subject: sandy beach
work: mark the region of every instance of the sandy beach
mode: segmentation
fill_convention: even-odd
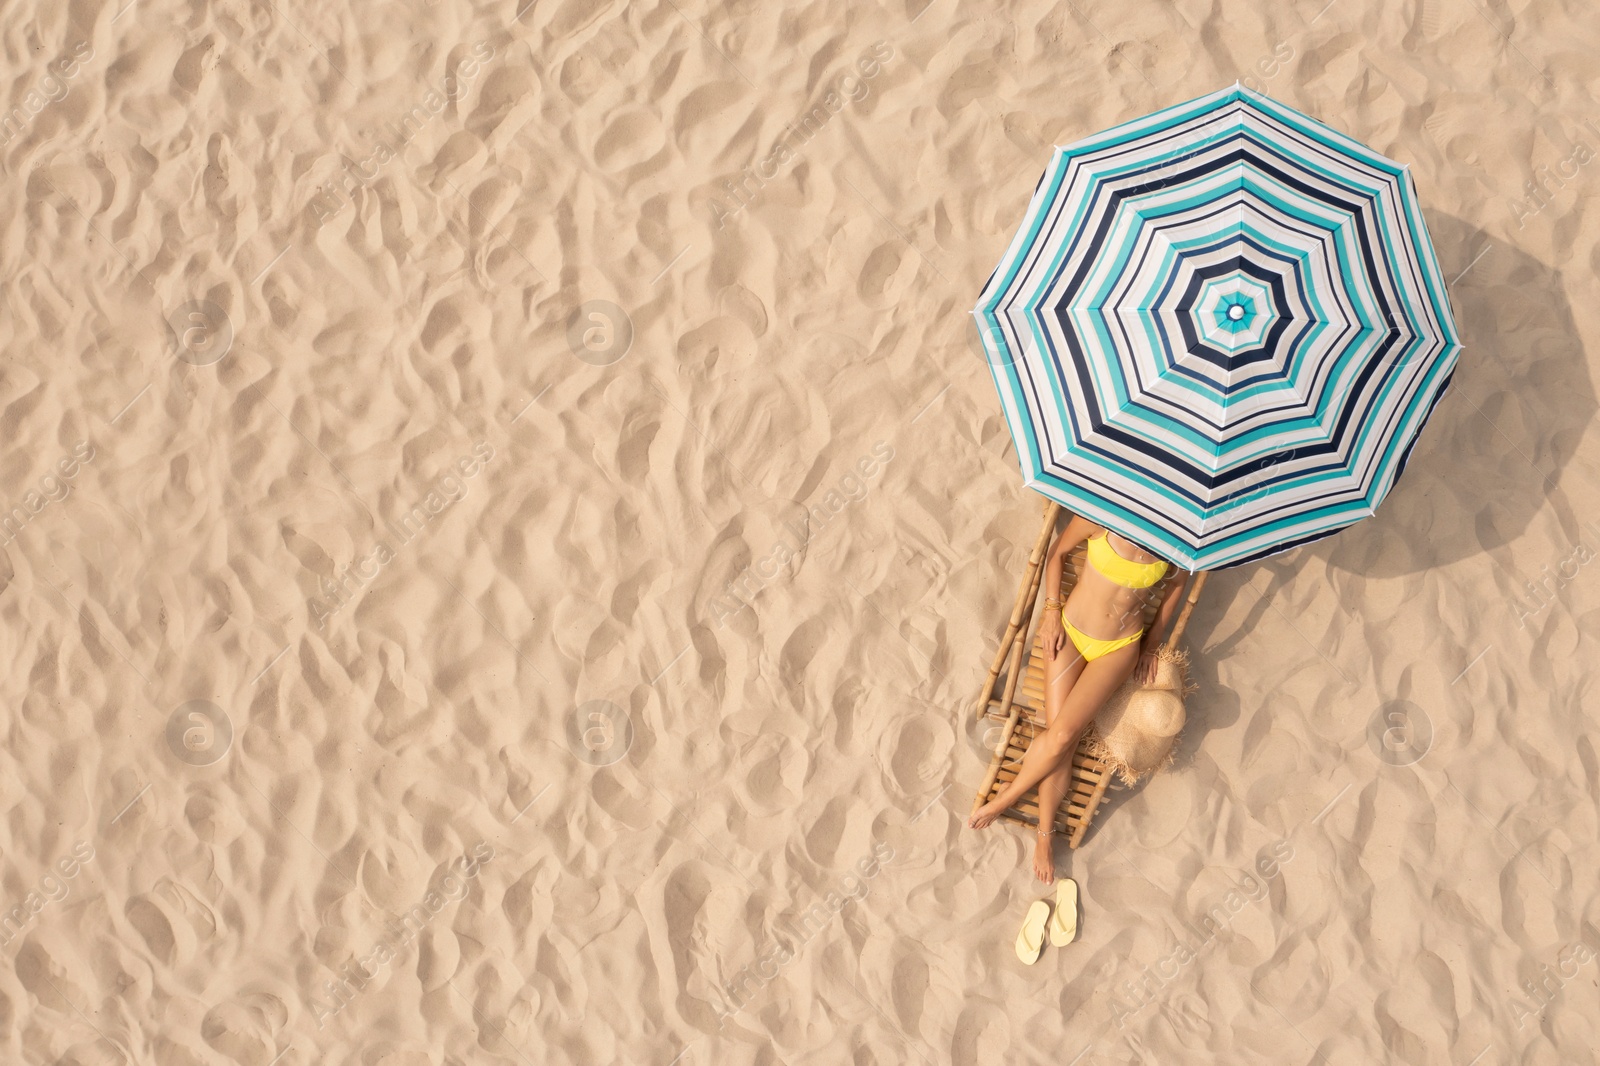
[[[1600,599],[1600,441],[1595,430],[1600,256],[1600,17],[1582,3],[955,2],[757,4],[488,0],[365,4],[92,2],[4,8],[0,247],[0,643],[6,735],[0,766],[0,1062],[73,1066],[877,1063],[1561,1064],[1593,1062],[1600,1039],[1600,757],[1594,734]],[[1024,967],[1011,946],[1036,885],[1023,827],[963,828],[993,740],[966,715],[1000,640],[1044,500],[1026,488],[968,310],[1015,229],[1053,147],[1240,81],[1410,164],[1466,347],[1453,383],[1380,513],[1328,540],[1211,576],[1186,634],[1198,687],[1174,766],[1107,799],[1081,849],[1056,854],[1083,894],[1079,940]]]

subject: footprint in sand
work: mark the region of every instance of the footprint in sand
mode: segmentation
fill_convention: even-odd
[[[212,939],[219,929],[216,918],[207,907],[190,893],[170,880],[162,879],[150,893],[132,897],[125,906],[124,914],[129,923],[139,932],[151,954],[168,966],[181,965],[193,959],[197,953],[201,937]]]
[[[869,254],[858,279],[858,295],[863,302],[872,308],[886,308],[898,302],[914,278],[921,260],[919,255],[903,242],[895,241],[881,244]]]
[[[907,796],[918,797],[929,790],[929,785],[942,776],[950,764],[953,739],[947,726],[922,713],[904,716],[883,731],[878,747],[878,758],[887,764],[896,786]]]
[[[14,971],[19,983],[40,1005],[66,1013],[94,1008],[87,993],[72,977],[67,963],[75,960],[65,945],[49,934],[31,934],[17,951],[14,962]]]
[[[460,964],[462,954],[458,937],[452,930],[445,926],[445,915],[441,914],[436,924],[425,929],[417,939],[416,975],[424,992],[431,992],[443,987],[454,975]]]
[[[997,1008],[983,1004],[969,1004],[960,1011],[953,1024],[951,1061],[969,1063],[996,1063],[1013,1061],[1010,1052],[1012,1043],[1010,1019]],[[1065,1055],[1060,1061],[1069,1061]]]
[[[769,317],[766,304],[758,295],[737,282],[726,285],[718,295],[717,301],[719,314],[736,319],[744,324],[755,338],[763,337],[769,329]]]
[[[461,130],[452,134],[436,154],[431,163],[419,168],[416,176],[425,181],[433,192],[438,193],[460,185],[464,178],[477,172],[488,158],[488,152],[483,142],[471,132]]]
[[[1479,166],[1479,148],[1484,130],[1478,110],[1466,107],[1440,104],[1433,106],[1422,122],[1422,130],[1448,159],[1475,167]]]
[[[206,1012],[200,1026],[202,1038],[215,1051],[238,1063],[271,1061],[278,1051],[271,1031],[266,1028],[260,1015],[238,1002],[229,1001],[219,1004]]]
[[[184,817],[199,840],[214,847],[226,847],[243,835],[246,826],[237,809],[232,803],[223,801],[207,793],[192,795],[185,804]]]
[[[738,763],[741,771],[737,791],[739,802],[752,816],[765,818],[796,808],[800,797],[799,788],[809,772],[810,760],[803,748],[786,736],[776,733],[758,734],[739,754]]]
[[[1441,37],[1448,26],[1445,6],[1446,0],[1417,0],[1414,11],[1413,24],[1425,40],[1432,40]]]
[[[963,66],[946,76],[936,104],[941,115],[953,116],[963,108],[976,101],[988,101],[996,98],[1001,66],[991,61],[984,61]]]
[[[609,79],[609,75],[598,60],[582,52],[578,52],[569,57],[561,66],[557,75],[557,85],[573,104],[580,108],[605,86]]]
[[[654,157],[666,145],[666,132],[660,120],[653,112],[642,109],[628,109],[614,117],[597,140],[593,153],[594,162],[603,170],[614,173],[628,169]]]
[[[535,117],[542,102],[540,94],[541,83],[533,71],[517,67],[501,67],[492,70],[484,80],[478,92],[477,103],[464,125],[487,143],[500,145],[516,136],[527,123]]]
[[[805,691],[808,669],[812,661],[835,630],[830,624],[820,619],[809,619],[796,627],[785,642],[779,657],[779,678],[782,690],[789,697],[792,704],[798,704],[804,700],[802,695]]]
[[[889,950],[894,954],[893,975],[889,990],[895,1016],[904,1032],[913,1033],[921,1032],[928,997],[933,985],[933,974],[921,945],[906,938],[896,937]]]

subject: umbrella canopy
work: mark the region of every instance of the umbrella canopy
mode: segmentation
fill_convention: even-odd
[[[1406,169],[1330,127],[1238,85],[1056,149],[1019,229],[973,310],[1028,486],[1191,571],[1235,565],[1325,537],[1373,513],[1402,471],[1419,432],[1449,383],[1460,347],[1440,270]]]

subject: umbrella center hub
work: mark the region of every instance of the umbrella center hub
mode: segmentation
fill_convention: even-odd
[[[1260,348],[1267,340],[1273,325],[1281,316],[1272,284],[1249,271],[1202,263],[1195,267],[1191,280],[1181,286],[1179,299],[1192,318],[1198,342],[1213,351],[1230,356]]]

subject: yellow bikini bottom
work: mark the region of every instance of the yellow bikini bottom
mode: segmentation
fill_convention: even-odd
[[[1143,629],[1129,636],[1108,640],[1093,638],[1083,633],[1067,620],[1063,608],[1062,621],[1067,635],[1086,662],[1091,662],[1105,655],[1138,641],[1144,633]]]

